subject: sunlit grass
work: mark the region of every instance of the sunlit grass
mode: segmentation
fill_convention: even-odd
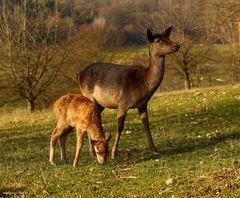
[[[67,146],[67,153],[68,163],[65,165],[61,163],[58,150],[56,154],[56,167],[50,165],[48,161],[50,135],[56,123],[56,119],[52,111],[39,111],[31,114],[23,109],[1,113],[0,121],[0,193],[7,192],[23,193],[28,197],[43,196],[58,197],[192,197],[212,197],[216,196],[225,197],[240,197],[240,162],[239,158],[240,148],[240,102],[238,98],[240,94],[240,85],[207,89],[155,94],[149,104],[149,114],[151,130],[155,143],[161,155],[153,155],[147,148],[145,133],[136,110],[130,110],[126,119],[125,129],[121,137],[118,156],[115,160],[109,159],[107,164],[103,166],[98,164],[96,159],[89,157],[87,139],[81,153],[80,162],[77,168],[71,167],[75,148],[75,134],[70,135]],[[103,115],[104,131],[112,134],[111,146],[112,146],[116,129],[116,110],[104,110]]]

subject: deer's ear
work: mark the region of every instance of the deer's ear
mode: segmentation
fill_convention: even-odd
[[[171,33],[173,26],[171,26],[165,30],[163,34],[165,36],[169,37]]]
[[[149,42],[153,42],[154,41],[154,37],[149,27],[147,30],[147,34],[148,40]]]

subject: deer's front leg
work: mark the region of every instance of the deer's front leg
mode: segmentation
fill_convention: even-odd
[[[82,130],[78,129],[77,130],[77,143],[75,157],[73,164],[74,167],[76,167],[78,163],[79,159],[79,155],[83,144],[84,138],[84,132]]]
[[[119,109],[118,116],[117,115],[118,124],[117,131],[114,144],[112,150],[112,158],[114,159],[117,155],[118,145],[120,140],[121,132],[123,131],[125,118],[127,113],[127,110],[125,110]]]
[[[154,144],[151,134],[149,126],[148,114],[147,110],[147,106],[142,106],[144,107],[138,108],[138,111],[142,121],[142,123],[146,132],[148,145],[150,150],[156,153],[158,153],[158,151]]]
[[[92,144],[90,135],[88,135],[89,145],[89,151],[91,156],[93,157],[97,156],[96,155],[93,144]]]

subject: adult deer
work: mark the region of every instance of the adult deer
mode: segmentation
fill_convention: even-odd
[[[106,108],[114,108],[118,109],[117,119],[118,121],[118,126],[114,144],[112,150],[112,158],[116,158],[121,133],[124,127],[124,123],[127,112],[130,108],[137,108],[146,132],[149,148],[154,152],[158,152],[155,146],[150,132],[147,108],[148,102],[153,94],[158,88],[162,81],[164,74],[165,55],[167,55],[175,52],[179,49],[179,45],[169,39],[172,27],[170,27],[160,34],[153,34],[150,29],[147,29],[147,35],[149,43],[149,67],[146,68],[141,65],[135,65],[131,66],[107,63],[95,63],[87,66],[78,73],[78,81],[81,93],[92,101],[96,103],[100,111],[102,111]]]

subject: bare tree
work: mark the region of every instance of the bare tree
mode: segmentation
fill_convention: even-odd
[[[210,69],[209,64],[214,60],[212,60],[210,51],[212,49],[210,45],[205,45],[190,43],[184,43],[179,53],[175,55],[174,56],[172,63],[172,67],[169,68],[171,68],[175,71],[184,79],[184,83],[185,89],[190,89],[194,87],[199,87],[201,83],[201,82],[207,74],[208,80],[212,78],[209,75]]]
[[[238,1],[220,1],[221,0],[214,5],[220,10],[217,14],[217,23],[219,23],[224,20],[224,23],[221,24],[217,30],[218,30],[215,35],[218,40],[226,46],[227,46],[228,52],[225,56],[227,55],[227,66],[228,64],[227,70],[231,72],[230,78],[230,82],[232,83],[239,82],[240,78],[239,79],[240,71],[240,60],[239,55],[240,51],[239,40],[240,33],[238,29],[239,22],[240,18],[240,2]]]
[[[0,49],[1,57],[0,66],[1,70],[9,84],[9,88],[12,88],[20,97],[25,99],[28,103],[31,111],[35,111],[35,103],[37,98],[45,93],[54,81],[62,66],[66,57],[67,42],[60,42],[58,35],[58,22],[57,9],[54,15],[50,15],[46,10],[43,4],[37,2],[33,5],[35,9],[29,7],[27,0],[22,1],[20,5],[14,5],[13,3],[3,0],[2,3],[2,11],[0,25],[0,31],[1,35],[0,42]]]
[[[68,62],[68,66],[61,72],[63,76],[71,82],[76,84],[77,80],[76,75],[80,68],[95,62],[107,62],[111,61],[114,57],[115,53],[114,52],[110,53],[106,53],[107,46],[109,49],[113,43],[115,43],[113,32],[110,26],[106,27],[106,23],[105,18],[101,17],[96,18],[92,24],[87,25],[83,25],[74,32],[71,38],[69,49]]]
[[[180,0],[174,1],[164,0],[160,2],[155,1],[155,7],[151,7],[152,11],[149,16],[142,18],[143,21],[139,23],[140,28],[145,29],[149,26],[155,29],[160,29],[170,24],[173,25],[176,33],[173,35],[178,42],[180,43],[181,47],[178,53],[174,54],[171,61],[172,69],[176,71],[179,76],[184,80],[185,88],[191,89],[193,85],[193,73],[197,71],[200,67],[203,68],[203,63],[206,59],[205,60],[206,52],[206,47],[197,45],[201,42],[203,34],[203,26],[204,24],[202,18],[196,16],[201,16],[204,5],[198,2],[194,2],[187,0]]]

